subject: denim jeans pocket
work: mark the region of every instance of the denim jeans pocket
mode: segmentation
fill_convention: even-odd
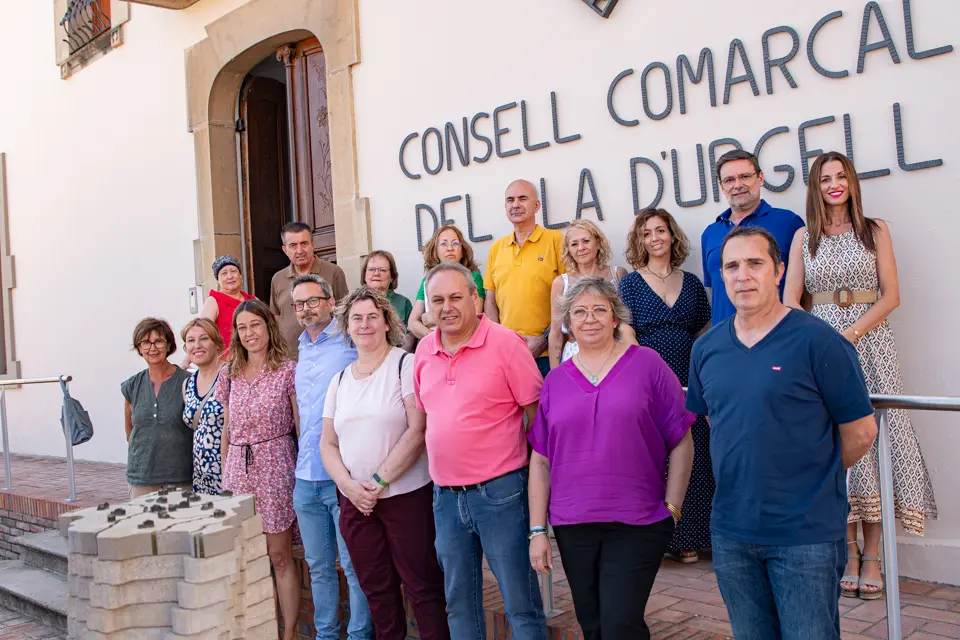
[[[524,492],[526,481],[526,474],[524,470],[514,472],[487,482],[478,489],[479,494],[489,505],[505,505],[520,500]]]

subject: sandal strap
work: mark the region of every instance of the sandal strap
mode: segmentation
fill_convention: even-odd
[[[855,575],[845,575],[841,577],[840,583],[847,583],[858,584],[859,576]]]
[[[880,562],[880,556],[875,556],[863,555],[859,557],[863,561],[873,561]]]
[[[860,579],[858,583],[861,589],[865,586],[876,587],[874,588],[882,589],[884,585],[882,581],[867,579]]]

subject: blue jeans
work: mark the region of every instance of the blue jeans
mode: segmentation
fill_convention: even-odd
[[[487,482],[478,489],[458,492],[435,486],[433,501],[436,531],[436,547],[444,578],[448,621],[451,638],[458,640],[485,640],[486,635],[483,605],[482,560],[484,555],[497,580],[514,640],[546,640],[546,625],[537,577],[530,564],[528,546],[529,515],[527,497],[527,472],[525,468]]]
[[[293,498],[304,548],[304,555],[310,571],[312,596],[315,610],[314,619],[316,630],[316,640],[336,640],[340,639],[339,606],[340,598],[339,579],[336,564],[339,549],[340,563],[348,583],[350,612],[348,634],[349,640],[370,640],[373,636],[373,626],[367,600],[359,585],[345,544],[339,529],[340,510],[336,484],[332,481],[308,481],[297,478]]]
[[[714,568],[735,636],[739,640],[840,640],[840,618],[838,606],[840,595],[840,579],[847,560],[846,539],[834,542],[791,546],[770,546],[737,542],[714,533],[712,543]]]

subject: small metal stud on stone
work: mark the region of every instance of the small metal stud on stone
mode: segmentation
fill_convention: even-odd
[[[152,520],[146,520],[141,523],[138,526],[139,529],[143,529],[152,528],[154,527],[154,521]]]
[[[109,514],[108,513],[107,520],[108,523],[112,523],[116,522],[116,517],[113,513]]]
[[[220,509],[216,509],[213,513],[213,517],[221,518],[226,516],[226,512],[224,510]]]
[[[164,496],[168,494],[169,492],[169,488],[167,487],[161,487],[158,491],[159,496]]]
[[[118,516],[126,515],[126,510],[122,508],[115,508],[111,513],[111,515]]]
[[[201,510],[209,510],[213,508],[213,502],[207,502],[202,505]]]
[[[101,511],[109,509],[109,502],[103,502],[98,505],[97,508],[98,511]]]
[[[201,501],[201,497],[199,495],[193,494],[188,499],[189,502],[197,502]]]
[[[168,508],[168,511],[172,512],[177,510],[179,508],[177,504],[170,504]]]
[[[168,498],[162,495],[162,496],[157,498],[157,503],[161,504],[165,504],[168,502]]]
[[[228,490],[223,490],[220,495],[223,497],[231,497],[234,495],[232,491]]]
[[[160,519],[167,519],[171,518],[170,514],[166,511],[161,512],[156,516]]]
[[[187,500],[184,500],[180,502],[179,501],[178,506],[181,508],[185,508],[189,507],[189,504]]]
[[[149,511],[153,513],[156,513],[161,512],[166,510],[162,505],[158,504],[155,504],[150,507]]]

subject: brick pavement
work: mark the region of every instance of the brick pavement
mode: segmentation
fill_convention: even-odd
[[[647,617],[655,639],[700,640],[730,637],[730,628],[709,557],[695,564],[687,565],[664,561],[647,607]],[[900,581],[904,638],[911,640],[942,640],[946,638],[960,639],[960,588],[925,583],[903,577]],[[61,509],[74,507],[63,502],[66,492],[66,465],[62,459],[13,455],[14,492],[0,492],[0,500],[30,500]],[[104,501],[117,502],[127,499],[123,465],[77,462],[76,471],[79,506],[88,506]],[[843,640],[864,640],[868,638],[886,638],[885,604],[883,600],[869,602],[843,598],[841,602]],[[551,640],[579,640],[581,636],[559,556],[555,551],[557,569],[555,579],[556,606],[563,612],[549,620]],[[485,606],[487,613],[488,637],[492,640],[501,640],[507,637],[502,601],[492,574],[485,570],[484,580]],[[21,630],[13,628],[34,623],[0,608],[0,640],[19,638],[46,638],[38,625]],[[309,609],[312,605],[306,597],[304,605]]]
[[[0,640],[32,640],[36,639],[65,640],[66,636],[62,631],[35,621],[26,617],[19,613],[6,608],[0,607]]]

